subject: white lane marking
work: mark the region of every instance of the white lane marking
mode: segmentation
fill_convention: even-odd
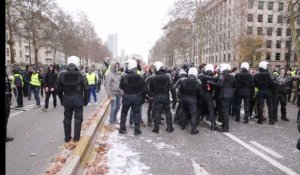
[[[229,133],[222,133],[224,134],[236,142],[243,146],[249,150],[262,158],[270,163],[270,164],[279,169],[285,173],[289,175],[298,175],[298,174],[289,168],[283,165],[262,152],[254,148],[248,144],[231,134]]]
[[[22,109],[26,110],[24,111],[20,111],[10,115],[9,117],[12,117],[20,114],[34,108],[35,104],[31,104],[33,105],[29,105],[23,108],[19,108]],[[48,101],[50,102],[49,103],[53,101],[53,99]],[[42,105],[46,102],[42,102],[41,105]]]
[[[284,158],[283,156],[268,148],[255,141],[250,141],[250,143],[261,149],[267,153],[273,156],[274,156],[274,157],[279,159]]]
[[[209,174],[205,169],[201,167],[192,159],[191,159],[194,171],[196,175],[209,175]]]
[[[233,135],[229,133],[222,133],[224,134],[233,140],[240,144],[254,153],[270,163],[270,164],[286,173],[286,174],[291,175],[300,175],[298,174],[292,170],[278,162],[262,152],[252,147],[248,144],[244,142],[238,138]],[[204,120],[206,123],[210,125],[210,122]]]

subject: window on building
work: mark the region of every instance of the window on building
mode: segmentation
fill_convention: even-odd
[[[248,22],[253,22],[253,14],[248,14]]]
[[[268,36],[272,36],[273,28],[267,28],[267,34]]]
[[[259,1],[258,4],[258,8],[259,10],[263,10],[264,5],[264,1]]]
[[[28,53],[29,53],[29,46],[25,46],[25,52]]]
[[[277,22],[278,23],[280,23],[280,25],[283,21],[283,19],[281,15],[278,15]]]
[[[300,25],[300,17],[298,17],[297,20],[297,24]],[[300,5],[299,4],[299,6],[300,6]]]
[[[275,59],[278,61],[279,59],[280,61],[280,53],[276,53]]]
[[[287,28],[286,32],[286,36],[291,36],[291,29],[289,28]]]
[[[285,60],[290,60],[290,53],[285,53]]]
[[[248,9],[253,9],[254,5],[254,0],[248,0]]]
[[[266,54],[266,60],[271,60],[271,54],[272,53],[268,52]]]
[[[263,15],[262,14],[258,14],[258,22],[263,22]]]
[[[277,36],[282,36],[282,28],[277,28]]]
[[[263,28],[262,27],[258,27],[257,30],[257,35],[262,35],[263,31]]]
[[[277,40],[276,43],[276,48],[281,48],[281,41]]]
[[[272,23],[273,21],[273,15],[268,15],[268,23]]]
[[[248,26],[247,30],[247,34],[250,35],[254,34],[253,33],[253,27],[249,26]]]
[[[22,50],[19,51],[20,57],[21,59],[22,57]]]
[[[226,54],[224,54],[223,57],[223,61],[226,62]]]
[[[227,57],[228,61],[231,61],[231,56],[232,55],[228,54],[228,59]]]
[[[268,2],[268,10],[273,10],[273,8],[274,2]]]
[[[16,51],[17,50],[13,49],[13,55],[16,56]]]
[[[22,47],[21,43],[21,39],[19,39],[19,47]]]
[[[6,51],[6,55],[9,56],[9,52],[10,54],[9,49],[10,48],[7,48]]]
[[[266,48],[271,48],[272,46],[272,40],[267,40],[266,44]]]
[[[26,62],[31,62],[29,60],[29,56],[26,56]]]
[[[289,48],[291,45],[291,41],[286,41],[286,48]]]
[[[278,11],[283,11],[284,7],[284,3],[283,2],[279,2]]]

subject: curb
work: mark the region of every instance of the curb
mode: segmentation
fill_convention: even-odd
[[[93,144],[95,141],[100,132],[101,128],[103,128],[104,124],[104,122],[109,113],[110,105],[110,101],[107,97],[104,101],[100,106],[100,110],[99,110],[94,113],[97,113],[97,117],[93,120],[93,122],[81,136],[81,137],[75,148],[72,152],[70,156],[66,161],[63,167],[62,168],[58,173],[58,175],[73,175],[82,174],[79,170],[83,171],[81,167],[87,163],[91,156],[92,151],[94,145]]]

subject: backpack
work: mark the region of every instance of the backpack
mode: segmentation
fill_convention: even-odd
[[[22,87],[22,80],[20,76],[15,76],[14,81],[15,86],[18,87]]]

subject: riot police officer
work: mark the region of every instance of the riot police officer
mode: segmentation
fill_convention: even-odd
[[[69,142],[71,139],[71,128],[73,112],[74,112],[75,123],[74,130],[74,141],[77,142],[80,138],[81,126],[83,119],[83,106],[86,106],[88,103],[88,98],[89,88],[88,83],[86,77],[83,73],[79,71],[80,59],[76,56],[70,56],[67,61],[67,71],[62,72],[59,77],[58,84],[58,95],[60,99],[61,103],[64,107],[64,121],[65,142]]]
[[[270,64],[266,61],[261,61],[259,64],[259,71],[258,73],[254,75],[253,79],[254,83],[254,86],[258,88],[257,98],[258,102],[258,116],[259,120],[256,122],[259,124],[263,124],[263,113],[264,101],[267,100],[268,111],[269,117],[269,124],[272,125],[274,124],[274,113],[273,115],[274,110],[272,92],[272,86],[274,86],[274,82],[269,72],[268,71],[268,64]]]
[[[169,76],[166,74],[166,70],[162,62],[159,61],[154,63],[155,71],[155,75],[151,80],[149,86],[149,91],[154,94],[154,105],[153,114],[154,124],[154,128],[152,131],[156,133],[159,133],[160,115],[161,108],[163,107],[165,111],[167,127],[166,131],[168,132],[172,132],[175,130],[172,126],[172,117],[170,109],[170,103],[169,92],[171,88],[171,84]]]
[[[197,96],[199,96],[201,92],[201,81],[197,78],[198,74],[198,69],[193,67],[189,69],[188,73],[188,77],[183,79],[179,87],[179,93],[181,94],[182,98],[182,104],[183,110],[185,113],[189,113],[191,117],[191,125],[192,129],[191,130],[191,134],[198,134],[199,130],[195,129],[197,128],[196,120],[197,114]],[[188,115],[183,115],[185,116],[183,119],[181,128],[184,129],[186,125],[186,116]]]
[[[244,118],[244,123],[248,123],[249,121],[250,113],[249,109],[250,105],[250,98],[253,94],[253,89],[254,91],[253,84],[253,80],[251,75],[249,72],[250,65],[246,62],[242,62],[240,69],[241,67],[240,73],[239,73],[235,75],[236,80],[236,84],[237,102],[236,113],[236,117],[235,121],[239,122],[240,120],[240,113],[242,100],[244,100],[244,113],[245,111]]]
[[[209,81],[208,82],[215,86],[216,86],[220,87],[220,91],[218,94],[217,99],[220,100],[221,110],[223,117],[223,123],[222,128],[217,131],[222,132],[229,132],[229,118],[230,102],[233,97],[235,89],[235,82],[236,84],[235,78],[231,75],[230,74],[231,68],[230,64],[222,64],[220,67],[220,74],[218,78],[217,82]]]
[[[8,120],[10,113],[11,98],[12,96],[11,92],[12,90],[10,85],[10,81],[8,77],[8,75],[9,74],[5,73],[5,117],[6,121],[5,134],[5,141],[8,142],[13,140],[13,138],[11,137],[7,137],[7,128]]]
[[[202,102],[202,104],[206,104],[208,112],[209,119],[211,123],[211,129],[212,131],[216,131],[217,130],[215,118],[214,104],[213,99],[213,87],[209,82],[208,84],[209,79],[210,81],[214,81],[218,80],[214,77],[213,78],[214,66],[211,64],[207,64],[204,69],[205,73],[204,71],[205,74],[200,75],[200,79],[202,84],[202,91],[203,91],[202,95],[203,99],[201,100]]]
[[[119,133],[121,134],[125,134],[127,133],[126,126],[126,119],[130,106],[133,113],[133,121],[135,126],[134,129],[134,135],[138,135],[142,133],[140,129],[141,119],[141,106],[143,102],[143,98],[142,95],[144,88],[144,84],[145,84],[143,79],[142,76],[137,73],[137,64],[136,60],[130,59],[128,59],[126,63],[126,72],[127,74],[121,77],[120,83],[119,87],[124,91],[123,99],[122,100],[121,119]]]

